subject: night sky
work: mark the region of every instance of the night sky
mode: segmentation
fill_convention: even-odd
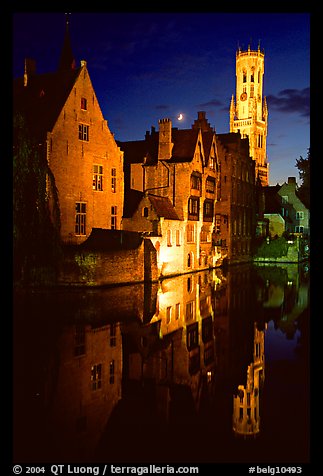
[[[165,12],[145,13],[133,12],[90,12],[74,13],[69,14],[69,28],[73,52],[78,66],[82,59],[86,60],[90,76],[104,116],[117,141],[144,140],[145,132],[153,126],[158,127],[158,119],[169,117],[178,128],[190,128],[197,116],[197,111],[206,111],[206,117],[217,133],[229,133],[229,110],[231,97],[235,92],[235,58],[238,47],[242,49],[257,49],[259,43],[265,54],[264,94],[267,98],[269,115],[268,122],[267,152],[269,165],[269,185],[286,182],[288,176],[294,176],[300,185],[296,161],[301,156],[306,159],[310,138],[310,13],[229,13],[207,12],[185,13]],[[23,76],[25,56],[36,59],[38,73],[51,72],[57,68],[65,31],[65,13],[15,12],[13,16],[13,77]],[[182,121],[176,120],[181,112],[184,116]]]

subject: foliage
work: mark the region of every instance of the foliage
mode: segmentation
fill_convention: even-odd
[[[304,204],[308,209],[310,206],[310,154],[310,147],[308,150],[307,157],[304,159],[301,155],[299,159],[296,159],[296,166],[299,170],[299,176],[302,182],[298,189],[298,195]]]
[[[43,281],[46,274],[55,272],[57,261],[60,256],[60,220],[58,196],[53,177],[41,147],[33,141],[28,132],[24,118],[17,114],[14,118],[13,129],[14,133],[13,174],[13,240],[14,262],[14,279],[28,282]]]
[[[262,257],[267,258],[271,257],[272,258],[276,258],[284,256],[286,256],[288,251],[288,245],[287,240],[283,237],[279,237],[273,240],[272,240],[267,243],[266,239],[261,243],[257,250],[256,255]]]

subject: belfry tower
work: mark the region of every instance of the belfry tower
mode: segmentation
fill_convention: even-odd
[[[268,168],[266,148],[268,116],[268,112],[266,99],[263,95],[264,53],[260,51],[260,45],[257,51],[250,50],[250,45],[247,51],[243,51],[239,48],[236,54],[236,103],[234,100],[234,95],[232,95],[230,110],[230,132],[236,132],[240,131],[242,138],[249,137],[249,145],[250,155],[256,163],[256,179],[259,179],[262,185],[268,185]]]

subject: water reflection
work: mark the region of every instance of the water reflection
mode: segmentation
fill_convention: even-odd
[[[95,290],[53,290],[49,292],[17,293],[15,297],[14,336],[14,457],[16,462],[100,462],[154,462],[158,461],[227,462],[247,461],[255,451],[259,462],[292,460],[306,462],[308,458],[308,426],[306,406],[303,411],[302,426],[293,427],[291,419],[287,419],[285,428],[273,418],[281,407],[275,396],[283,387],[279,368],[292,368],[290,385],[303,391],[298,397],[306,401],[308,386],[306,369],[308,345],[309,271],[306,265],[264,266],[241,265],[227,270],[216,269],[163,280],[159,283]],[[275,451],[274,440],[279,430],[282,439],[298,432],[298,443]],[[294,342],[293,365],[284,350],[287,342]],[[276,369],[274,356],[279,354],[280,367]]]

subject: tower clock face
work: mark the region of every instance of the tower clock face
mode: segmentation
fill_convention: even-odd
[[[247,99],[247,93],[245,92],[243,92],[240,97],[241,100],[244,101]]]

